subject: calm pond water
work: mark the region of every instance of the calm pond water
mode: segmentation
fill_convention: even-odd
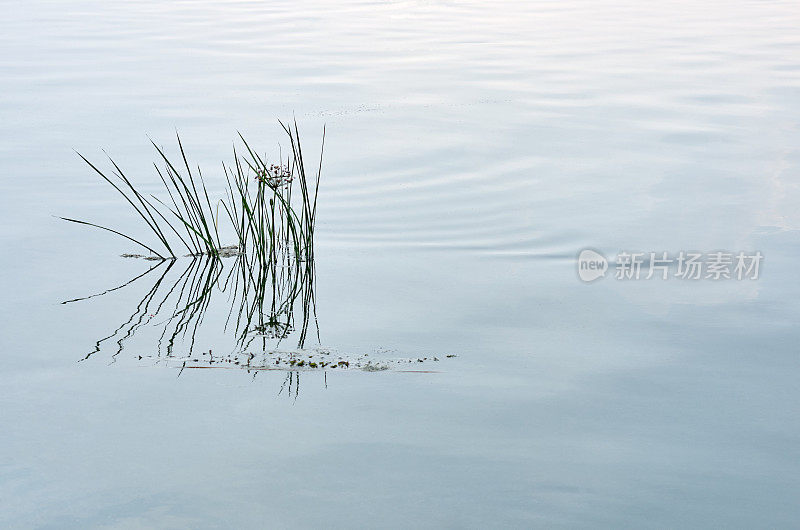
[[[800,523],[800,400],[798,348],[800,219],[800,13],[795,2],[490,2],[424,0],[389,2],[180,2],[36,1],[6,6],[0,33],[0,240],[4,248],[0,388],[0,523],[3,528],[272,527],[609,527],[797,527]],[[188,370],[147,360],[155,344],[141,339],[114,357],[114,344],[80,363],[96,341],[121,325],[150,287],[144,281],[82,303],[60,304],[126,282],[151,264],[118,256],[136,249],[121,238],[57,220],[54,215],[83,218],[139,234],[143,225],[72,150],[102,162],[104,148],[149,193],[160,189],[148,136],[172,149],[178,129],[191,158],[205,169],[212,196],[221,196],[220,161],[229,159],[237,130],[271,154],[284,139],[276,120],[296,118],[310,153],[318,152],[323,124],[327,130],[317,229],[317,315],[322,346],[347,355],[452,356],[434,366],[438,373],[305,372],[282,392],[287,372]],[[620,251],[762,252],[759,280],[602,280],[583,284],[576,274],[576,255],[588,246],[612,258]],[[224,309],[208,311],[197,346],[222,352]]]

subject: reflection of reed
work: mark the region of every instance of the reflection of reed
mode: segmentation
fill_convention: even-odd
[[[236,314],[235,330],[238,336],[237,340],[243,348],[247,348],[253,340],[259,337],[263,339],[284,339],[296,328],[299,332],[298,347],[303,349],[307,336],[307,330],[312,316],[319,340],[318,327],[316,322],[314,280],[315,272],[312,253],[305,261],[297,262],[289,255],[284,257],[277,253],[266,261],[254,260],[247,261],[246,256],[237,258],[233,271],[235,275],[232,297],[234,303],[231,307],[226,327],[230,324],[235,310]],[[295,309],[300,311],[299,326],[295,321]]]
[[[296,400],[299,395],[300,383],[300,372],[288,372],[285,377],[280,389],[278,395],[282,394],[286,388],[288,382],[288,396],[292,397]],[[327,377],[325,374],[325,384],[327,389]]]
[[[298,262],[292,259],[263,261],[241,254],[231,259],[220,259],[213,257],[194,257],[176,277],[174,270],[179,260],[163,261],[124,284],[93,295],[64,302],[77,302],[114,292],[160,271],[149,289],[128,318],[110,334],[97,341],[93,349],[83,359],[88,358],[101,350],[103,343],[115,339],[117,346],[114,358],[123,350],[124,344],[142,328],[150,324],[161,329],[157,344],[158,356],[174,357],[178,341],[187,343],[182,355],[191,355],[195,346],[195,339],[212,299],[212,293],[227,293],[230,308],[222,331],[234,330],[236,347],[243,349],[250,347],[253,341],[260,338],[265,349],[267,339],[275,339],[279,343],[294,331],[298,330],[298,347],[302,348],[306,340],[308,327],[313,317],[316,328],[314,297],[313,261]],[[159,316],[167,318],[156,321]]]

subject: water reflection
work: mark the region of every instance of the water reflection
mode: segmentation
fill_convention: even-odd
[[[81,360],[88,360],[109,346],[113,351],[109,357],[113,364],[135,337],[140,337],[145,346],[132,349],[134,359],[179,368],[179,376],[187,369],[240,369],[255,374],[261,371],[280,370],[297,373],[287,379],[285,386],[296,394],[299,387],[299,371],[359,370],[373,372],[390,370],[405,372],[435,372],[430,366],[457,356],[451,353],[422,355],[411,357],[394,357],[391,350],[378,349],[358,354],[340,352],[321,346],[315,299],[315,270],[313,256],[299,261],[280,252],[278,247],[272,258],[265,260],[229,249],[227,258],[200,256],[189,259],[170,259],[162,260],[124,283],[96,293],[62,302],[66,304],[90,301],[144,282],[146,291],[120,325],[97,340]]]
[[[261,352],[278,347],[296,331],[298,351],[302,351],[309,335],[309,326],[319,340],[319,331],[316,317],[313,256],[303,261],[296,261],[276,250],[275,256],[268,260],[250,259],[244,252],[228,258],[194,257],[181,268],[183,260],[163,260],[123,284],[97,293],[62,302],[66,304],[86,301],[118,291],[131,285],[149,280],[150,287],[127,318],[115,329],[95,342],[94,347],[83,357],[83,361],[100,352],[106,343],[116,342],[115,352],[110,356],[115,360],[135,334],[157,331],[153,357],[157,359],[194,359],[198,332],[203,324],[213,298],[225,298],[228,312],[222,320],[220,333],[233,339],[232,353],[215,357],[212,351],[203,352],[196,360],[210,366],[223,363],[238,365],[241,352],[250,351],[247,355],[249,361],[256,357],[252,350],[260,346]],[[286,363],[292,362],[287,356]]]

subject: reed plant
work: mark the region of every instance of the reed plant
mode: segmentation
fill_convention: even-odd
[[[167,267],[132,316],[112,334],[98,341],[90,356],[98,351],[102,342],[117,336],[119,352],[124,341],[150,320],[144,314],[157,313],[166,305],[172,307],[159,342],[159,352],[163,344],[170,356],[176,339],[187,334],[191,337],[190,350],[214,288],[231,293],[231,306],[225,326],[235,328],[239,345],[246,346],[257,337],[282,339],[295,329],[299,330],[298,346],[303,347],[311,318],[316,323],[314,276],[314,230],[325,137],[324,128],[319,161],[314,169],[307,173],[297,123],[280,123],[290,145],[287,155],[273,162],[258,154],[240,133],[241,149],[234,147],[232,164],[223,164],[226,195],[214,203],[209,196],[205,180],[199,167],[192,170],[179,135],[177,139],[181,159],[172,161],[162,148],[151,141],[158,154],[158,162],[153,165],[165,189],[161,198],[143,193],[111,158],[112,169],[105,173],[81,154],[82,159],[120,194],[144,223],[156,241],[149,244],[120,231],[87,221],[68,218],[62,219],[108,231],[132,241],[151,252],[147,258],[161,262],[153,270],[166,262]],[[192,261],[169,290],[161,289],[163,280],[172,267],[180,249],[185,249]],[[223,246],[220,239],[220,228],[236,234],[236,244]],[[225,257],[236,257],[227,274],[223,276]],[[302,321],[295,323],[294,311],[299,300]],[[126,285],[98,294],[104,294]]]
[[[233,163],[223,165],[227,197],[217,200],[215,209],[209,196],[205,180],[199,166],[192,168],[179,135],[177,141],[180,157],[174,160],[165,153],[164,149],[150,140],[159,157],[154,167],[163,185],[162,197],[142,193],[114,160],[109,157],[111,169],[105,172],[78,152],[84,162],[119,193],[143,222],[156,241],[148,244],[123,232],[84,220],[62,217],[66,221],[86,225],[117,234],[146,249],[157,259],[175,259],[180,248],[185,249],[189,255],[219,258],[230,254],[246,255],[251,262],[264,268],[277,266],[279,258],[311,263],[313,259],[313,238],[325,135],[324,128],[319,161],[315,174],[306,171],[297,123],[279,122],[288,139],[290,150],[285,160],[269,163],[253,149],[241,134],[242,156],[234,146]],[[235,252],[220,242],[221,207],[225,210],[225,216],[237,238]]]

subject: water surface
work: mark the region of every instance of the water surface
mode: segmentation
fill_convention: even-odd
[[[655,527],[794,527],[800,523],[797,358],[800,133],[800,13],[792,2],[397,2],[70,2],[9,5],[0,34],[0,240],[4,249],[0,389],[0,524],[5,527]],[[104,332],[114,329],[144,294],[138,284],[84,304],[58,304],[123,282],[146,270],[145,262],[117,257],[133,248],[122,239],[59,221],[53,215],[81,217],[136,233],[141,228],[116,195],[73,154],[73,149],[101,161],[104,148],[149,192],[159,189],[147,136],[171,148],[178,129],[191,156],[211,176],[229,158],[237,130],[274,155],[283,139],[276,120],[295,117],[312,152],[328,126],[317,230],[317,308],[322,346],[356,354],[386,351],[405,356],[458,354],[434,374],[388,372],[301,373],[299,391],[279,393],[285,373],[177,369],[137,359],[150,348],[145,340],[112,358],[113,348],[78,362]],[[766,258],[758,282],[578,281],[573,260],[584,246],[605,251],[760,250]],[[202,347],[222,348],[218,314],[208,315]],[[210,180],[211,195],[223,193],[222,182]]]

